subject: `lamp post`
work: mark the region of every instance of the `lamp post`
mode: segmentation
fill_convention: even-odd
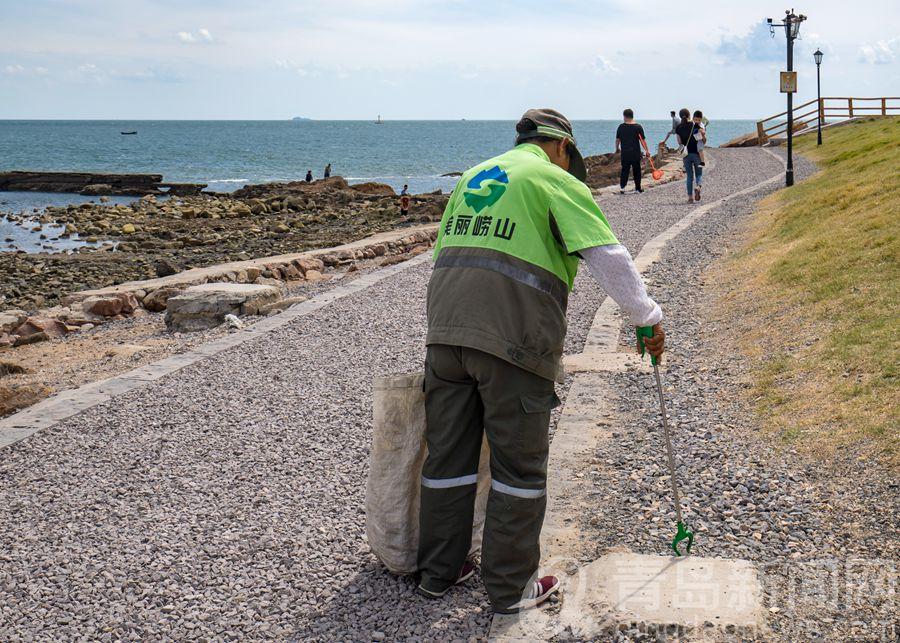
[[[792,10],[786,11],[784,22],[780,24],[773,24],[771,17],[767,21],[774,37],[774,26],[784,26],[787,44],[787,72],[793,71],[793,42],[799,36],[800,24],[807,18],[803,14],[798,15]],[[792,157],[793,117],[793,92],[787,92],[787,161],[785,183],[788,187],[794,185],[794,177]]]
[[[817,138],[817,145],[822,145],[822,124],[823,108],[821,94],[820,72],[820,68],[823,57],[823,52],[817,48],[813,55],[817,68],[817,99],[818,115]]]

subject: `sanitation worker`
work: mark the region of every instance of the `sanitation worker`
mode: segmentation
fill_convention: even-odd
[[[565,338],[567,300],[580,260],[636,326],[654,326],[654,337],[646,342],[650,354],[661,357],[664,345],[660,308],[649,296],[627,250],[619,243],[585,183],[586,170],[569,121],[554,109],[527,110],[516,126],[516,146],[511,150],[464,172],[444,211],[435,250],[435,265],[428,288],[427,309],[428,326],[425,383],[428,457],[422,470],[418,594],[436,599],[473,574],[476,566],[466,558],[470,548],[482,432],[486,432],[491,449],[491,482],[482,547],[482,575],[494,612],[511,613],[540,604],[559,588],[558,578],[538,575],[540,534],[545,512],[550,412],[560,403],[553,382],[562,380],[561,360]]]

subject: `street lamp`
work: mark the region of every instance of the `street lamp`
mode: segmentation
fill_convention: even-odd
[[[823,108],[821,95],[820,72],[820,67],[823,57],[823,52],[817,48],[813,55],[817,68],[817,99],[818,114],[817,137],[817,145],[822,145],[822,124]]]
[[[771,18],[767,19],[772,37],[775,33],[775,27],[784,26],[787,44],[787,72],[793,72],[793,41],[799,37],[801,23],[806,20],[806,16],[795,14],[792,9],[787,11],[783,23],[775,24]],[[786,186],[792,186],[794,183],[792,153],[793,123],[793,92],[787,92],[787,162],[785,182]]]

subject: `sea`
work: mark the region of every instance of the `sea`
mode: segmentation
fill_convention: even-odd
[[[211,191],[230,192],[248,183],[302,180],[310,169],[315,178],[321,178],[326,164],[332,164],[332,175],[341,175],[351,183],[371,181],[389,184],[398,191],[406,183],[413,194],[453,188],[457,179],[446,174],[463,170],[512,146],[514,138],[514,122],[497,120],[411,121],[330,121],[308,120],[264,121],[96,121],[0,120],[0,171],[23,170],[146,173],[161,173],[165,181],[206,183]],[[71,248],[80,244],[79,240],[39,240],[26,226],[10,223],[4,215],[11,212],[36,214],[47,205],[83,202],[85,196],[21,192],[0,192],[0,241],[11,238],[0,249],[34,252],[64,243]],[[587,120],[572,122],[579,147],[585,156],[613,151],[617,120]],[[712,120],[708,127],[709,144],[714,146],[755,129],[754,120]],[[641,121],[651,146],[663,139],[671,126],[669,120]],[[122,131],[135,131],[136,135],[121,135]]]

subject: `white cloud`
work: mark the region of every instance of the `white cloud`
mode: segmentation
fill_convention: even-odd
[[[865,44],[860,46],[858,51],[859,55],[858,60],[863,63],[880,65],[889,64],[895,60],[900,52],[900,38],[895,38],[888,40],[880,40],[872,44]]]
[[[621,71],[614,63],[604,56],[598,54],[594,60],[593,67],[596,73],[603,75],[613,75],[621,73]]]
[[[88,82],[101,84],[107,81],[108,75],[106,71],[93,63],[84,63],[76,67],[73,71],[69,73],[69,77],[76,82]]]
[[[209,43],[213,42],[213,37],[208,29],[204,28],[199,28],[196,33],[189,31],[180,31],[176,33],[177,37],[181,43],[188,44]]]
[[[22,65],[17,64],[13,65],[6,65],[3,69],[3,73],[7,75],[25,75],[26,69]]]
[[[316,70],[311,71],[301,66],[295,64],[289,60],[280,59],[274,61],[275,66],[279,69],[287,71],[291,71],[302,77],[310,76],[317,77],[321,74]]]

